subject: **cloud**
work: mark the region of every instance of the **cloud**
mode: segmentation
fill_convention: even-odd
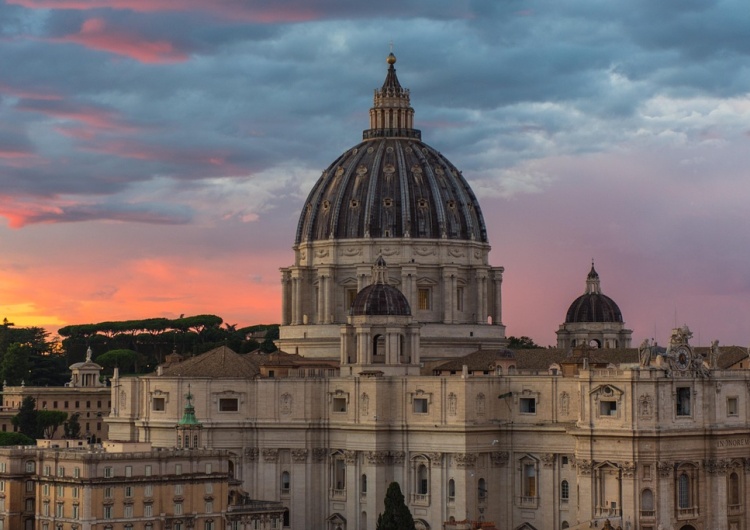
[[[188,60],[188,55],[175,47],[172,43],[164,40],[153,41],[147,40],[136,34],[110,27],[103,18],[90,18],[83,23],[79,32],[59,39],[58,42],[70,42],[80,44],[88,48],[105,51],[134,59],[141,62],[150,64],[182,62]]]
[[[8,220],[10,228],[20,228],[35,224],[86,222],[103,220],[135,223],[164,224],[170,225],[187,223],[190,219],[190,212],[184,209],[179,211],[175,208],[167,208],[163,205],[147,204],[78,204],[60,201],[51,201],[44,203],[29,201],[22,201],[17,198],[7,198],[0,198],[0,215]]]

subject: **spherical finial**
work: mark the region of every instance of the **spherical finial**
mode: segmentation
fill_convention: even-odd
[[[390,66],[391,65],[395,64],[397,59],[396,59],[395,55],[391,52],[387,58],[387,62]]]

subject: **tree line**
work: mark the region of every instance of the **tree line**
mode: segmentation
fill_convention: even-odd
[[[71,325],[58,329],[59,338],[52,339],[45,329],[38,327],[17,327],[6,318],[0,326],[0,380],[11,386],[61,386],[70,380],[69,365],[86,360],[88,347],[92,349],[92,360],[103,366],[110,375],[115,366],[123,373],[149,373],[164,361],[166,356],[174,352],[186,357],[200,354],[224,344],[240,354],[258,350],[266,354],[277,350],[273,341],[279,337],[278,324],[248,326],[240,328],[235,324],[227,324],[217,315],[197,315],[174,319],[156,318]]]

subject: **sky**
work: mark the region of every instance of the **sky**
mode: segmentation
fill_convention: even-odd
[[[693,343],[750,345],[750,13],[746,0],[567,0],[383,0],[377,3],[327,0],[0,0],[0,315],[19,326],[37,325],[54,331],[65,324],[211,313],[239,326],[280,321],[280,267],[291,265],[293,237],[299,209],[323,169],[362,138],[374,89],[382,84],[392,41],[400,83],[410,89],[416,124],[425,140],[460,168],[479,198],[488,227],[491,265],[504,266],[503,319],[508,335],[525,335],[550,346],[570,304],[581,293],[593,258],[605,293],[618,303],[635,344],[648,337],[666,344],[672,326],[688,324],[694,333]]]

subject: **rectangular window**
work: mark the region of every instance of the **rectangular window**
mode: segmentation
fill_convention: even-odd
[[[43,467],[43,476],[45,476],[46,477],[51,475],[51,466],[47,465]]]
[[[458,287],[456,291],[456,310],[462,312],[464,309],[464,288],[462,287]]]
[[[104,470],[104,477],[106,478],[110,478],[114,477],[114,472],[112,467],[105,467]]]
[[[43,515],[47,517],[50,515],[50,507],[49,502],[44,502],[42,508]]]
[[[175,467],[175,474],[177,475],[181,475],[182,473],[182,465],[180,464],[176,464]]]
[[[133,517],[133,506],[131,505],[126,505],[124,508],[124,518],[128,519],[132,519]]]
[[[536,470],[534,464],[524,464],[523,468],[524,480],[524,496],[532,498],[536,497],[537,491],[536,474]]]
[[[151,517],[153,513],[153,511],[152,504],[145,504],[144,507],[144,517]]]
[[[60,485],[58,486],[57,487],[57,496],[60,497],[64,497],[64,486]]]
[[[64,471],[64,467],[58,467],[57,470],[57,476],[60,477],[64,477],[65,472]]]
[[[727,400],[727,416],[739,416],[738,401],[738,397],[728,397]]]
[[[80,478],[80,469],[79,467],[75,467],[74,470],[74,477],[76,478]]]
[[[111,487],[105,487],[104,492],[104,497],[108,499],[114,498],[113,497],[113,488]]]
[[[676,397],[676,416],[691,416],[691,406],[690,402],[691,394],[691,389],[688,387],[681,387],[677,388]]]
[[[113,510],[111,506],[104,506],[103,511],[103,518],[106,519],[112,519],[112,510]]]
[[[431,310],[431,293],[429,288],[418,288],[418,308],[421,310]]]
[[[72,497],[75,498],[79,498],[79,487],[73,487],[72,490]]]
[[[56,517],[61,518],[65,517],[64,516],[64,504],[62,503],[57,503],[56,506]]]
[[[53,409],[55,409],[55,411],[58,407],[58,403],[57,401],[53,401]]]
[[[74,519],[78,519],[79,517],[79,505],[75,504],[72,507],[72,518]]]
[[[346,412],[347,408],[346,398],[333,398],[333,412],[342,412],[340,413]]]
[[[210,514],[213,513],[213,502],[211,501],[206,501],[205,504],[205,512],[206,514]]]
[[[147,497],[152,497],[153,495],[153,484],[146,484],[144,488],[144,496]]]
[[[420,414],[426,414],[428,411],[428,400],[425,398],[415,398],[413,401],[413,412]]]
[[[213,483],[207,482],[205,485],[205,492],[206,494],[210,494],[213,493]]]
[[[219,411],[224,412],[234,412],[238,411],[238,398],[219,398]]]
[[[606,401],[602,400],[604,401],[600,401],[600,416],[617,416],[617,401]]]
[[[69,408],[69,403],[68,401],[64,401],[64,408],[67,409]]]
[[[125,469],[125,477],[132,477],[132,466],[126,466]]]
[[[26,492],[34,492],[35,488],[35,485],[33,481],[27,481],[26,484]]]
[[[49,496],[50,490],[50,485],[48,484],[43,484],[42,488],[42,492],[44,496]]]
[[[129,498],[133,497],[133,487],[131,486],[126,486],[125,489],[125,497],[128,498]]]
[[[182,495],[184,490],[184,488],[183,484],[176,484],[174,490],[174,494],[177,496]]]
[[[174,503],[174,515],[182,515],[183,511],[183,504],[181,503]]]
[[[205,470],[206,474],[211,474],[212,472],[212,464],[210,463],[206,463],[205,466]]]
[[[146,465],[145,468],[145,476],[151,476],[152,472],[152,466],[150,465]]]
[[[520,412],[526,414],[536,414],[536,398],[520,398]]]
[[[165,398],[161,397],[154,397],[152,403],[152,410],[155,411],[164,411],[165,409]]]
[[[5,483],[4,481],[0,481],[0,492],[5,492]]]

